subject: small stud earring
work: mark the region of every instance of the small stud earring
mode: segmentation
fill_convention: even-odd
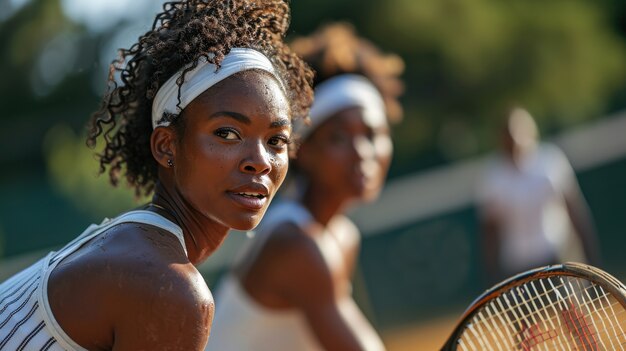
[[[168,159],[167,162],[168,167],[170,167],[170,168],[174,166],[174,164],[172,160],[170,159]]]

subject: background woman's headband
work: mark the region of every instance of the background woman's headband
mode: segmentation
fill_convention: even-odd
[[[314,102],[310,111],[310,125],[305,125],[302,123],[296,124],[295,131],[303,140],[307,137],[324,121],[342,110],[352,107],[362,107],[365,121],[368,125],[375,127],[385,124],[387,120],[384,102],[382,97],[378,90],[369,80],[362,76],[353,74],[344,74],[329,79],[319,84],[315,89]]]
[[[167,80],[159,89],[153,101],[152,110],[152,124],[153,128],[160,126],[166,126],[171,123],[163,119],[165,112],[174,114],[178,114],[194,99],[212,86],[230,76],[242,71],[258,69],[271,73],[282,84],[282,82],[269,59],[264,55],[256,50],[245,48],[233,48],[224,58],[221,63],[219,68],[215,65],[207,62],[206,58],[202,57],[198,62],[197,67],[185,74],[185,79],[183,83],[180,87],[180,105],[178,99],[178,91],[179,87],[176,82],[181,75],[183,71],[182,69]]]

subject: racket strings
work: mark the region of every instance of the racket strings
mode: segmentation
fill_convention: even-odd
[[[564,349],[557,347],[563,345],[563,341],[557,341],[560,334],[555,329],[557,328],[551,320],[547,322],[550,323],[552,328],[542,332],[542,330],[538,327],[519,330],[520,331],[507,332],[507,336],[501,333],[499,326],[495,325],[491,326],[487,321],[483,319],[482,325],[486,325],[489,334],[493,334],[492,330],[498,330],[498,337],[490,338],[497,344],[502,344],[497,346],[497,350],[518,349],[529,349],[533,346],[545,342],[549,342],[557,349]],[[595,337],[598,333],[589,332],[589,328],[582,326],[569,329],[571,333],[578,334],[580,338],[585,338],[584,342],[594,345],[597,344]],[[597,328],[596,331],[600,333],[604,332],[609,336],[608,326],[604,328]],[[485,338],[485,335],[473,335],[478,338]],[[611,341],[612,349],[616,349]],[[484,347],[480,349],[490,349],[492,348]],[[481,323],[475,321],[475,324],[481,324]],[[476,328],[480,331],[480,325]],[[603,349],[608,349],[605,345]],[[603,346],[605,344],[600,341]],[[623,334],[621,332],[618,336]]]
[[[619,303],[614,299],[615,303],[611,303],[607,294],[600,288],[604,294],[600,295],[597,290],[597,285],[593,284],[594,291],[596,296],[603,297],[606,302],[605,307],[600,310],[596,309],[592,312],[588,305],[584,305],[591,316],[595,312],[599,315],[601,310],[606,318],[598,318],[602,324],[603,328],[598,328],[594,325],[599,330],[603,330],[607,331],[607,337],[612,349],[617,349],[613,343],[614,339],[608,336],[608,328],[605,321],[610,321],[612,315],[619,323],[610,323],[610,326],[616,341],[619,340],[619,336],[625,334],[621,324],[617,318],[617,314],[623,313],[624,309],[618,304],[618,312],[616,312],[614,306]],[[584,292],[588,299],[593,300],[588,290],[585,289]],[[599,338],[600,341],[605,349],[608,349],[604,343],[603,338]],[[581,287],[580,280],[576,280],[579,287]],[[606,311],[609,309],[611,310],[611,315]],[[618,346],[623,350],[622,343]],[[595,318],[591,321],[595,323]],[[616,324],[618,328],[615,328]]]
[[[549,299],[548,295],[553,291],[547,291],[544,293],[538,293],[535,288],[535,295],[537,296],[525,300],[521,303],[512,304],[504,294],[488,304],[499,304],[499,309],[494,308],[494,312],[497,312],[493,318],[497,317],[498,314],[511,313],[517,316],[517,311],[524,312],[520,315],[528,316],[532,316],[553,308],[555,303],[552,300],[547,307],[541,298],[546,297]],[[582,303],[581,306],[592,304],[600,300],[605,296],[611,296],[602,291],[603,295],[596,298],[591,298],[586,303]],[[566,304],[564,296],[556,302],[563,307],[568,308],[567,302]],[[518,323],[524,319],[518,316],[517,318],[509,321]],[[502,305],[500,298],[504,298],[508,308]],[[537,300],[543,306],[540,308],[535,308]],[[555,290],[564,286],[562,284],[554,287]],[[530,303],[534,304],[533,308],[527,306]],[[525,307],[523,311],[521,311],[521,305]],[[594,287],[592,286],[584,289],[591,289]],[[612,304],[618,303],[616,302]]]
[[[537,295],[537,296],[526,300],[521,303],[511,304],[507,297],[503,295],[504,298],[508,307],[505,307],[500,304],[500,308],[494,310],[495,312],[504,314],[505,313],[511,313],[517,316],[517,311],[521,312],[520,315],[532,317],[537,314],[539,315],[547,310],[552,308],[555,304],[554,302],[550,302],[550,304],[546,306],[546,305],[541,298],[546,296],[552,291],[541,294],[542,296]],[[605,295],[600,295],[596,298],[589,298],[588,302],[579,303],[579,305],[584,307],[599,301],[609,295],[603,292]],[[566,297],[561,297],[557,302],[563,309],[570,308],[566,302],[566,298],[574,295],[569,295]],[[524,319],[518,316],[517,318],[509,321],[518,323]],[[536,307],[536,301],[542,304],[542,308]],[[489,304],[494,304],[500,301],[493,301]],[[535,306],[528,307],[530,302]],[[520,307],[522,306],[526,307],[522,310]],[[591,289],[594,287],[589,287],[585,289]],[[614,305],[618,303],[616,302],[611,304]]]
[[[555,326],[553,320],[560,322],[562,317],[566,323],[567,330],[578,337],[585,346],[583,349],[589,349],[594,350],[599,343],[606,349],[603,338],[596,338],[598,333],[605,332],[609,341],[613,345],[612,349],[616,349],[611,336],[610,338],[610,330],[612,330],[614,335],[617,339],[625,333],[621,329],[621,322],[616,315],[615,320],[620,331],[619,334],[616,330],[615,323],[611,323],[610,327],[606,326],[603,316],[599,318],[603,325],[602,329],[596,325],[593,313],[599,314],[603,310],[605,315],[610,320],[609,316],[605,311],[610,308],[614,313],[613,307],[616,303],[611,304],[606,293],[597,294],[598,298],[591,298],[587,289],[581,289],[580,280],[575,280],[580,289],[577,289],[572,286],[571,281],[563,282],[563,286],[569,285],[572,293],[568,293],[565,297],[561,296],[558,300],[558,304],[561,308],[561,316],[557,311],[552,318],[546,314],[548,322],[551,324],[552,328],[547,330],[554,330]],[[594,307],[594,312],[588,307],[603,298],[609,303],[599,310]],[[577,293],[583,290],[590,301],[581,303]],[[583,307],[589,313],[585,315],[575,307]],[[531,340],[542,342],[548,340]],[[531,321],[526,319],[525,323],[530,323]],[[534,315],[529,317],[534,319]],[[564,302],[569,299],[568,303]],[[538,316],[542,316],[540,312]],[[588,287],[590,289],[595,287]],[[543,321],[546,326],[548,325]],[[532,320],[536,323],[536,320]]]
[[[625,312],[621,305],[598,285],[573,277],[548,277],[526,283],[510,290],[490,301],[475,314],[470,324],[460,339],[458,345],[463,350],[507,350],[511,349],[524,350],[578,350],[593,351],[603,349],[624,350],[625,334],[621,324],[625,322],[621,315]]]
[[[496,350],[509,350],[513,349],[520,350],[531,350],[535,346],[548,341],[549,345],[544,345],[543,349],[550,350],[571,350],[571,341],[568,336],[553,329],[548,331],[547,335],[529,333],[524,335],[523,331],[513,333],[507,332],[507,337],[500,332],[498,337],[488,337],[481,331],[480,326],[476,327],[472,326],[470,332],[481,346],[480,348],[472,345],[471,339],[463,338],[470,343],[471,347],[469,348],[462,347],[462,349],[473,350],[493,350],[486,341],[495,343]],[[608,332],[609,326],[598,330],[597,333],[588,332],[582,333],[583,328],[576,328],[568,330],[575,335],[578,334],[577,338],[584,339],[582,348],[576,347],[572,350],[586,350],[585,351],[597,350],[598,341],[590,340],[604,331],[610,341],[611,348],[608,348],[600,338],[599,343],[603,346],[602,350],[617,350],[616,344],[622,351],[626,342],[619,341],[619,336],[624,336],[624,333],[616,334],[617,339],[613,341]],[[494,329],[499,331],[499,327],[494,325]],[[619,321],[618,319],[618,323],[626,322],[625,320]],[[548,348],[550,343],[554,348]]]

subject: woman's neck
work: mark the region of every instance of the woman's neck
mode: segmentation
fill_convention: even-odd
[[[203,262],[209,256],[220,246],[227,235],[230,228],[216,222],[196,210],[178,193],[172,188],[167,187],[160,182],[157,182],[152,202],[155,205],[149,209],[157,212],[175,223],[182,228],[186,248],[188,253],[188,258],[192,264],[196,265]]]
[[[336,192],[329,191],[325,188],[319,189],[309,186],[304,193],[302,200],[303,205],[307,208],[316,221],[326,227],[330,221],[336,216],[344,213],[350,201],[342,196],[338,196]]]

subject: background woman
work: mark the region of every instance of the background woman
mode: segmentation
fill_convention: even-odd
[[[217,297],[215,336],[209,343],[208,350],[383,350],[383,344],[352,298],[351,279],[356,264],[360,239],[358,230],[344,214],[353,202],[374,200],[383,186],[392,154],[392,147],[388,119],[398,120],[402,112],[397,97],[403,88],[398,76],[404,67],[401,59],[394,55],[384,55],[370,43],[356,36],[352,27],[346,24],[334,24],[323,27],[311,36],[295,40],[292,46],[317,72],[315,83],[315,101],[311,110],[311,125],[297,128],[302,141],[292,168],[292,191],[270,209],[267,216],[232,271],[222,280]]]
[[[166,3],[151,28],[112,65],[109,81],[111,87],[92,119],[88,142],[93,144],[102,137],[106,145],[100,157],[100,170],[107,171],[114,186],[123,178],[140,193],[154,193],[152,202],[141,208],[91,226],[75,240],[0,285],[0,350],[203,350],[209,335],[214,309],[212,296],[195,266],[207,258],[220,244],[231,228],[247,230],[257,226],[286,173],[292,116],[304,116],[313,97],[309,82],[313,73],[281,42],[289,22],[289,7],[282,1],[191,0]]]

